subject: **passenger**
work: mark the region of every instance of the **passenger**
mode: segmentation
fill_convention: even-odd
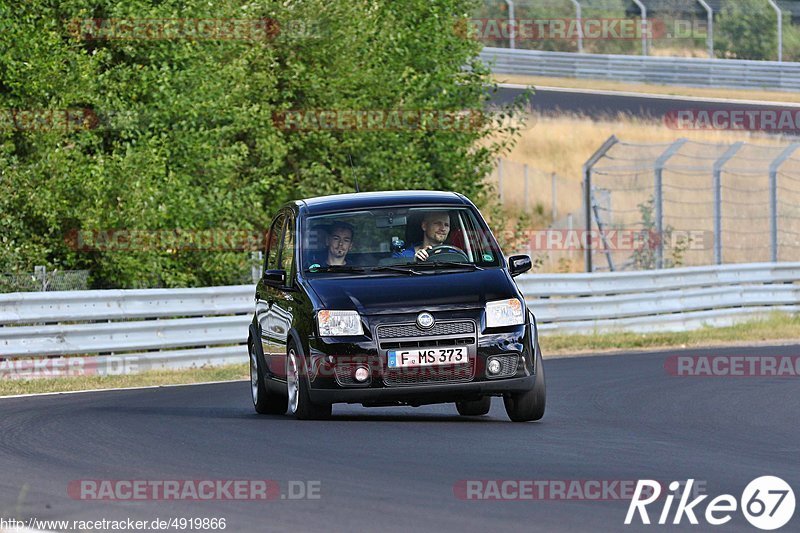
[[[444,211],[430,211],[425,214],[421,223],[421,227],[423,231],[423,242],[417,244],[401,251],[393,253],[393,256],[399,258],[413,258],[419,261],[426,261],[429,257],[428,250],[435,246],[444,244],[449,235],[450,229],[450,217],[448,212]]]

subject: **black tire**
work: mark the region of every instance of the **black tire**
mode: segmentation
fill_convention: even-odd
[[[517,422],[523,422],[540,420],[544,416],[546,404],[546,385],[544,369],[540,350],[537,344],[536,369],[536,375],[534,386],[529,390],[523,393],[510,394],[504,397],[504,403],[507,414],[512,421]]]
[[[316,404],[311,401],[309,393],[309,386],[307,378],[307,373],[302,369],[306,369],[304,357],[296,348],[293,342],[290,342],[287,350],[287,397],[289,412],[295,416],[298,420],[320,420],[330,418],[332,413],[332,404]],[[296,404],[292,402],[290,386],[290,378],[294,383],[296,379],[296,388],[297,399]]]
[[[481,416],[485,415],[490,411],[491,405],[491,396],[485,396],[478,400],[458,402],[456,402],[456,407],[459,414],[463,416]]]
[[[251,387],[251,395],[256,413],[262,414],[269,414],[273,415],[284,414],[287,409],[287,398],[280,394],[275,394],[267,389],[260,360],[255,348],[252,338],[248,340],[248,347],[250,359]]]

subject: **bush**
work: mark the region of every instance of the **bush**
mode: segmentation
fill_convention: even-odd
[[[470,131],[284,131],[272,123],[276,112],[299,109],[395,109],[484,110],[489,71],[474,59],[481,45],[454,32],[456,22],[476,7],[468,0],[407,0],[403,2],[335,2],[312,0],[301,2],[167,0],[155,3],[138,0],[30,0],[0,5],[0,110],[78,109],[100,118],[97,127],[67,130],[31,129],[0,123],[0,272],[31,271],[36,264],[62,269],[90,269],[95,287],[199,286],[242,282],[249,274],[250,253],[165,250],[85,252],[71,248],[64,237],[77,230],[198,230],[217,229],[264,230],[277,206],[291,199],[352,191],[354,171],[363,190],[417,188],[459,191],[481,202],[483,178],[497,155],[512,139],[513,130],[490,123]],[[107,19],[159,19],[196,18],[275,19],[285,29],[272,38],[254,41],[179,39],[87,40],[80,37],[72,20]],[[487,138],[499,129],[510,135],[490,144]]]
[[[717,54],[721,57],[728,58],[763,60],[768,59],[777,60],[777,22],[776,13],[767,2],[759,0],[739,0],[726,3],[717,20],[716,41]],[[786,15],[785,19],[791,18]]]

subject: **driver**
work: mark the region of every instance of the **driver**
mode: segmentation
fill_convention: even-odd
[[[317,262],[322,266],[348,265],[346,258],[353,244],[354,230],[353,226],[348,223],[336,221],[329,228],[327,232],[325,253]]]
[[[426,213],[421,223],[421,227],[423,231],[423,242],[403,250],[399,252],[395,252],[394,257],[414,258],[418,261],[426,261],[429,257],[428,250],[433,247],[444,244],[449,235],[450,229],[450,217],[448,212],[444,211],[431,211]]]

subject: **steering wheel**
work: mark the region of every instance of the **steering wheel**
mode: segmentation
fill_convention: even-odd
[[[461,249],[455,246],[446,244],[441,244],[428,249],[429,259],[437,255],[444,254],[455,254],[460,256],[465,262],[469,262],[469,258],[465,252]]]

